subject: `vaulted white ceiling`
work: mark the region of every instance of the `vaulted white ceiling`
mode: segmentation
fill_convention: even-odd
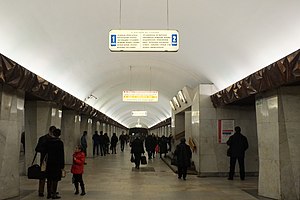
[[[91,94],[97,98],[88,98],[87,103],[128,128],[137,125],[138,117],[131,117],[131,110],[148,110],[148,116],[139,118],[142,126],[149,127],[171,116],[169,101],[184,86],[194,87],[201,83],[213,83],[220,90],[300,48],[300,0],[254,0],[250,1],[232,0],[223,1],[205,0],[100,0],[77,1],[71,0],[53,0],[49,1],[33,0],[22,1],[12,0],[6,1],[2,0],[0,4],[0,53],[8,57],[33,72],[80,99],[84,100]],[[178,52],[110,52],[108,46],[108,34],[111,29],[173,29],[178,30],[180,37],[180,48]],[[128,103],[122,102],[122,90],[157,90],[159,94],[159,103]]]

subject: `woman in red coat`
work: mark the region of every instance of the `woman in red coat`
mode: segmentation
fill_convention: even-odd
[[[73,175],[73,182],[75,186],[75,193],[76,195],[79,194],[79,183],[82,191],[81,194],[82,196],[86,194],[83,180],[82,176],[84,167],[85,159],[85,155],[83,151],[82,152],[82,147],[79,145],[78,145],[75,150],[75,151],[73,155],[73,162],[71,170],[71,172]]]

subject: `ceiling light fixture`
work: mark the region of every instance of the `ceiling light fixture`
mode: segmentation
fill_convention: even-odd
[[[176,109],[172,100],[169,101],[169,102],[172,109],[175,111]]]
[[[187,103],[187,101],[185,95],[184,95],[182,90],[181,89],[178,93],[179,98],[183,103]]]
[[[174,102],[177,107],[181,107],[181,106],[176,96],[174,96],[173,99]]]

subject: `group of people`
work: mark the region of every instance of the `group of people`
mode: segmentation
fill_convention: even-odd
[[[93,156],[99,155],[99,150],[101,156],[106,156],[106,154],[110,154],[109,151],[110,149],[112,154],[116,154],[117,152],[116,147],[118,142],[120,141],[121,145],[121,151],[124,151],[124,145],[127,144],[128,138],[128,136],[123,134],[125,133],[123,131],[119,138],[117,137],[116,133],[113,133],[112,137],[110,139],[107,133],[103,133],[101,130],[99,135],[97,130],[95,132],[92,137],[93,143]]]
[[[39,196],[44,196],[44,189],[47,178],[47,198],[57,199],[61,198],[57,192],[58,182],[61,180],[65,165],[64,150],[64,144],[60,138],[61,130],[52,125],[47,133],[39,138],[35,151],[40,153],[40,163],[41,167],[46,162],[46,169],[44,175],[39,181],[39,187],[38,192]],[[245,152],[248,148],[248,142],[246,137],[241,134],[241,129],[238,125],[235,129],[235,133],[228,139],[227,144],[229,148],[227,153],[230,158],[230,168],[228,180],[233,180],[235,171],[235,165],[237,160],[238,160],[240,171],[240,179],[245,180],[245,169],[244,162]],[[87,144],[86,137],[88,132],[84,131],[81,140],[81,144],[76,146],[73,156],[73,163],[71,168],[72,178],[75,188],[75,194],[79,194],[79,184],[81,189],[81,196],[86,194],[82,175],[83,173],[86,155]],[[122,132],[118,139],[115,132],[109,141],[107,134],[100,131],[100,135],[98,135],[97,130],[93,136],[93,153],[99,155],[99,146],[101,155],[104,155],[108,154],[108,146],[110,143],[112,153],[116,153],[116,146],[119,140],[120,141],[121,147],[121,151],[124,151],[124,146],[129,140],[127,136]],[[182,138],[176,147],[174,153],[177,161],[178,175],[178,179],[186,180],[188,166],[190,168],[192,153],[191,148],[186,143],[185,138]],[[171,150],[171,142],[164,136],[158,138],[154,134],[146,136],[145,140],[145,146],[148,153],[148,159],[154,158],[158,147],[161,158],[163,153],[164,154]],[[134,158],[135,168],[139,169],[141,161],[141,157],[145,152],[143,139],[138,134],[131,142],[131,153]]]
[[[188,167],[190,167],[191,163],[192,152],[189,146],[184,142],[186,142],[185,138],[182,138],[176,148],[174,152],[174,158],[175,156],[177,161],[178,175],[178,179],[184,178],[182,179],[186,181],[187,171]],[[148,154],[148,159],[150,159],[154,158],[157,151],[157,147],[160,155],[160,158],[162,158],[162,154],[165,154],[165,157],[168,151],[171,151],[171,144],[169,144],[169,140],[164,136],[160,138],[156,137],[154,134],[146,136],[145,141],[145,147]],[[141,161],[141,157],[145,152],[144,147],[143,140],[139,134],[131,143],[131,153],[133,157],[133,160],[135,164],[135,169],[139,169]]]
[[[39,196],[44,196],[44,189],[46,180],[47,178],[47,198],[57,199],[61,198],[57,192],[58,181],[60,181],[62,177],[62,172],[65,166],[64,149],[64,145],[60,138],[61,130],[55,127],[56,126],[51,126],[47,134],[40,137],[36,146],[35,151],[40,153],[40,163],[41,167],[46,162],[46,169],[43,177],[39,181]]]
[[[56,126],[51,126],[48,131],[48,133],[40,137],[36,146],[35,151],[40,154],[40,166],[46,165],[45,170],[42,176],[39,181],[38,195],[43,198],[44,194],[44,190],[46,181],[47,179],[47,199],[60,199],[61,197],[57,191],[58,183],[64,175],[65,171],[64,143],[60,138],[61,134],[61,130],[55,127]],[[73,157],[73,163],[71,168],[71,172],[73,175],[72,180],[75,186],[75,194],[79,194],[79,183],[81,188],[81,195],[85,195],[85,189],[83,179],[82,177],[84,166],[86,154],[86,150],[87,144],[84,149],[81,145],[77,145],[74,152]],[[86,136],[87,132],[83,132],[83,136]],[[83,142],[81,139],[81,143]]]
[[[233,180],[235,171],[236,160],[239,163],[240,179],[245,181],[245,163],[244,165],[245,152],[248,148],[248,141],[246,137],[241,132],[241,128],[236,125],[234,134],[228,139],[227,144],[229,147],[228,151],[228,155],[230,158],[230,168],[229,173],[228,180]],[[179,144],[177,145],[173,155],[176,160],[177,169],[178,175],[178,179],[186,180],[187,173],[187,169],[191,166],[191,162],[192,152],[190,146],[186,144],[185,138],[181,138]],[[145,147],[148,154],[148,159],[153,159],[158,150],[160,154],[160,158],[169,151],[171,151],[171,139],[164,136],[158,138],[154,134],[146,136],[145,141]],[[139,170],[141,155],[145,153],[143,144],[143,140],[139,135],[131,142],[131,152],[134,157],[135,167]]]

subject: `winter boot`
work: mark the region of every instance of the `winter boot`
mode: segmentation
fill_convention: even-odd
[[[76,182],[74,183],[75,187],[75,194],[74,192],[75,195],[79,194],[79,186],[78,182]]]
[[[83,196],[86,194],[85,191],[84,183],[82,182],[80,182],[81,191],[82,191],[80,195]]]

